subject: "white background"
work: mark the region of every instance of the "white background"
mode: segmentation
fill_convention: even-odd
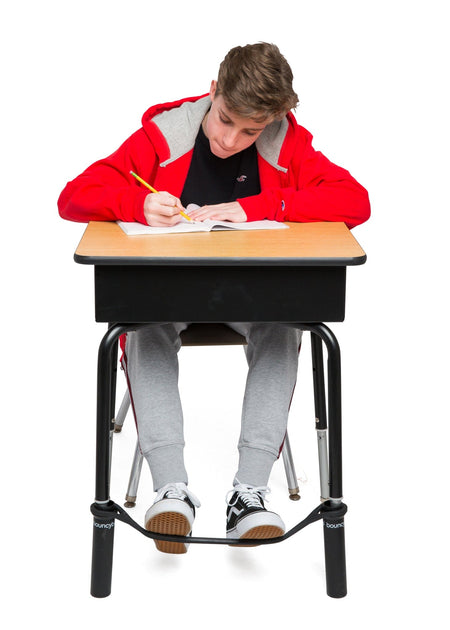
[[[333,627],[443,627],[448,566],[448,441],[448,222],[448,19],[444,1],[388,1],[180,2],[119,1],[37,2],[17,0],[1,10],[1,157],[3,396],[1,463],[3,618],[11,611],[10,629],[39,624],[48,628],[77,628],[102,622],[110,628],[150,626],[216,628]],[[300,101],[296,118],[315,135],[314,146],[348,170],[370,191],[373,217],[353,232],[369,255],[366,265],[349,269],[346,322],[332,325],[343,349],[344,475],[349,596],[341,601],[325,596],[321,524],[312,525],[283,544],[253,549],[192,546],[186,556],[165,556],[134,530],[117,522],[112,595],[103,601],[89,596],[94,458],[96,350],[105,327],[94,322],[92,268],[74,264],[72,255],[85,227],[59,219],[55,202],[64,185],[94,160],[109,154],[140,125],[141,114],[152,104],[206,92],[222,58],[232,46],[260,41],[276,42],[291,64]],[[202,502],[194,530],[197,535],[223,536],[226,495],[235,470],[241,396],[246,375],[242,349],[182,349],[180,385],[185,405],[189,483]],[[309,352],[306,338],[290,425],[291,441],[302,486],[302,502],[294,504],[287,499],[281,461],[274,467],[270,507],[279,512],[291,527],[319,503]],[[130,417],[114,446],[113,500],[123,502],[134,441],[134,426]],[[153,497],[146,468],[135,516],[140,522]]]

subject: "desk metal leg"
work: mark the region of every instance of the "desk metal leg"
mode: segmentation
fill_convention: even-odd
[[[114,538],[115,517],[108,515],[108,510],[105,510],[105,517],[94,516],[93,529],[92,563],[91,568],[91,595],[98,598],[106,597],[110,595],[111,591]]]
[[[131,326],[117,325],[111,325],[100,343],[98,355],[97,390],[97,432],[95,505],[96,511],[93,524],[93,539],[91,581],[91,594],[95,597],[105,597],[109,595],[111,590],[114,532],[115,519],[113,515],[114,509],[109,497],[110,481],[111,437],[113,426],[115,382],[115,364],[117,360],[117,341],[120,335],[130,330]],[[98,515],[99,509],[102,515]]]
[[[323,517],[325,560],[326,582],[327,593],[330,597],[337,598],[345,597],[347,593],[346,564],[345,549],[344,516],[337,517],[332,514],[336,512],[335,506],[331,506],[328,513],[325,512]]]
[[[301,325],[301,327],[312,332],[312,347],[316,417],[317,421],[322,498],[326,498],[329,502],[324,508],[323,524],[324,528],[325,563],[327,595],[337,598],[347,595],[345,548],[344,521],[341,508],[345,507],[342,502],[342,433],[341,400],[341,372],[340,349],[336,338],[330,329],[323,324]],[[326,344],[328,355],[327,367],[328,383],[328,475],[325,461],[327,424],[324,391],[324,379],[321,341]],[[328,476],[328,495],[326,486]]]
[[[111,371],[109,392],[110,400],[109,415],[110,413],[109,444],[110,453],[109,456],[109,471],[108,476],[111,477],[111,467],[112,457],[113,439],[115,428],[115,420],[114,422],[115,414],[116,391],[117,379],[117,369],[118,347],[118,339],[113,344],[111,350]],[[113,327],[114,324],[109,324],[109,328]]]
[[[328,456],[328,448],[327,443],[328,439],[327,422],[327,417],[323,361],[322,340],[316,334],[311,333],[311,343],[313,378],[316,428],[318,448],[321,495],[321,500],[325,501],[329,499],[329,479]]]

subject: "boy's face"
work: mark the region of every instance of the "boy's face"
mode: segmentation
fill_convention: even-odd
[[[250,118],[246,118],[234,113],[226,105],[222,95],[216,96],[216,81],[212,81],[211,85],[210,94],[212,102],[212,106],[203,122],[203,131],[209,140],[211,152],[218,157],[224,159],[247,148],[254,143],[265,128],[273,120],[267,120],[263,122],[257,122]]]

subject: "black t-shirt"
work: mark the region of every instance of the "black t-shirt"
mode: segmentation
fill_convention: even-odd
[[[189,203],[194,203],[200,206],[230,202],[240,198],[255,195],[261,193],[257,158],[257,152],[254,144],[243,151],[224,159],[217,157],[211,152],[209,142],[201,126],[196,139],[191,163],[180,200],[185,208]]]

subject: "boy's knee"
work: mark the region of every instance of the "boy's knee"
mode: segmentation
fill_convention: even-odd
[[[301,340],[302,331],[293,327],[276,324],[257,323],[255,324],[251,324],[249,332],[249,340],[255,343],[258,342],[294,345],[299,345]]]
[[[145,326],[132,333],[134,335],[133,342],[141,347],[155,348],[168,346],[175,347],[178,352],[181,345],[180,337],[180,333],[175,324],[167,323],[165,324],[160,324]]]

